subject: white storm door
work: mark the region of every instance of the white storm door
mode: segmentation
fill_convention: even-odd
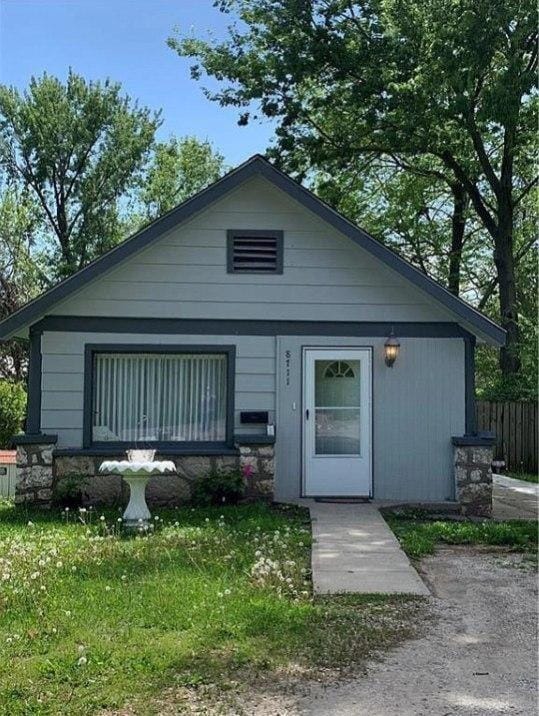
[[[372,433],[371,392],[371,348],[361,349],[304,349],[304,385],[303,426],[304,462],[304,495],[309,496],[333,496],[338,497],[371,496],[372,451],[371,438]]]

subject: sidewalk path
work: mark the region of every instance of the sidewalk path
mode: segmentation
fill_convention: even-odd
[[[397,539],[377,509],[372,504],[343,504],[316,502],[309,506],[311,516],[313,537],[312,566],[314,592],[318,594],[341,593],[361,593],[408,594],[428,596],[430,592],[401,549]]]

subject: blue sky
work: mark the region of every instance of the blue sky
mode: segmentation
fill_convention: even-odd
[[[269,123],[243,127],[237,127],[237,113],[232,109],[224,109],[205,99],[199,84],[189,78],[189,61],[180,58],[166,46],[166,40],[177,26],[183,34],[194,31],[198,36],[206,36],[210,32],[217,38],[224,36],[229,19],[212,6],[212,0],[0,0],[0,82],[24,89],[32,75],[39,75],[45,72],[64,78],[70,66],[88,79],[103,79],[107,77],[120,82],[127,93],[152,109],[162,109],[163,124],[159,132],[160,138],[190,134],[209,140],[223,153],[228,163],[234,166],[256,152],[264,152],[270,141],[272,129]]]

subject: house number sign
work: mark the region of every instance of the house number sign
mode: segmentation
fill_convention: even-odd
[[[287,350],[285,353],[285,380],[286,386],[290,386],[291,380],[291,350]]]

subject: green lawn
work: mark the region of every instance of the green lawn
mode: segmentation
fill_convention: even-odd
[[[85,525],[71,512],[68,521],[58,513],[29,513],[6,504],[0,511],[0,714],[81,714],[110,713],[129,705],[136,714],[157,713],[164,688],[175,696],[216,683],[220,700],[234,682],[243,683],[293,670],[308,674],[357,664],[379,647],[388,647],[411,634],[423,607],[422,600],[390,597],[346,597],[313,601],[309,571],[310,527],[305,512],[292,509],[284,511],[258,505],[212,509],[160,511],[153,532],[129,538],[119,534],[118,512],[85,516]],[[176,703],[174,713],[182,713],[182,704]]]
[[[521,480],[533,483],[539,483],[539,475],[535,473],[515,472],[511,472],[506,475],[512,478]]]
[[[444,520],[427,520],[424,514],[418,513],[416,515],[400,516],[385,515],[385,518],[401,543],[403,548],[411,558],[418,559],[434,552],[437,544],[464,545],[462,544],[502,546],[513,550],[536,554],[538,533],[536,522],[519,520],[502,522],[475,522]]]

